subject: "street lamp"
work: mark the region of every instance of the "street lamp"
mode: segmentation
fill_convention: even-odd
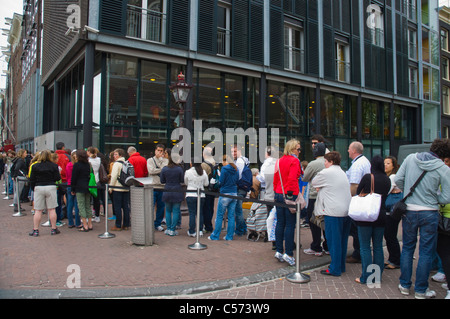
[[[192,89],[192,85],[187,84],[185,81],[185,75],[181,72],[180,72],[177,77],[178,79],[177,83],[169,87],[171,91],[173,94],[175,101],[179,104],[180,110],[179,115],[180,127],[183,127],[185,106],[191,90]]]

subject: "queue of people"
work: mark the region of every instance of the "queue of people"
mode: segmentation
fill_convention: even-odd
[[[300,161],[301,147],[300,141],[293,139],[287,142],[281,155],[272,147],[266,147],[264,164],[250,174],[250,187],[243,187],[250,161],[241,154],[239,145],[233,145],[230,156],[224,155],[221,163],[215,163],[210,147],[204,147],[203,160],[192,159],[191,163],[178,164],[178,154],[174,154],[162,144],[156,145],[155,155],[147,159],[140,155],[133,146],[127,149],[129,163],[133,165],[136,177],[149,177],[154,188],[155,228],[169,236],[177,236],[181,223],[180,205],[185,199],[189,210],[189,228],[186,235],[193,236],[209,233],[208,240],[220,240],[223,221],[228,223],[224,240],[232,240],[247,233],[247,225],[243,216],[242,203],[247,196],[264,201],[266,206],[266,241],[272,242],[276,260],[295,266],[294,252],[295,248],[294,236],[296,216],[284,205],[287,199],[295,201],[298,196],[304,196],[307,203],[303,215],[312,235],[312,243],[302,252],[319,257],[328,254],[331,258],[331,265],[320,273],[327,276],[340,276],[346,269],[346,263],[361,263],[361,276],[355,279],[356,283],[367,284],[373,279],[374,269],[378,271],[375,281],[380,284],[383,270],[400,268],[399,292],[410,295],[413,257],[419,235],[419,256],[414,289],[416,298],[428,298],[436,296],[435,292],[428,289],[428,280],[433,262],[438,261],[441,278],[449,283],[450,271],[449,234],[438,229],[439,218],[449,218],[450,188],[450,140],[438,139],[431,144],[429,152],[410,154],[399,167],[394,156],[383,158],[377,154],[370,160],[365,157],[363,144],[356,141],[349,144],[348,153],[352,163],[346,172],[341,167],[341,153],[328,150],[321,135],[311,137],[313,158],[311,162]],[[93,147],[68,153],[62,143],[58,143],[56,152],[43,151],[36,155],[28,169],[22,162],[27,153],[19,151],[11,162],[15,164],[10,175],[17,177],[18,171],[29,177],[35,213],[31,236],[39,236],[39,223],[44,209],[49,215],[52,236],[59,233],[62,203],[66,202],[69,228],[77,227],[80,232],[89,232],[108,199],[101,195],[93,200],[94,211],[91,210],[91,195],[88,188],[91,171],[99,187],[108,182],[115,224],[111,231],[129,230],[131,224],[130,199],[129,189],[118,182],[126,158],[125,150],[119,148],[111,152],[109,166],[104,156]],[[352,196],[369,193],[371,188],[382,197],[377,219],[372,222],[354,221],[347,215]],[[412,195],[406,199],[407,211],[401,220],[403,244],[401,248],[397,236],[400,222],[390,217],[394,205],[406,195],[422,171],[427,172]],[[196,229],[198,190],[200,190],[200,229]],[[353,253],[347,256],[348,237],[353,237]],[[383,251],[383,240],[385,238],[388,254],[386,263]],[[104,169],[107,175],[107,181],[100,178]],[[214,219],[214,200],[217,196],[218,200]],[[64,188],[57,185],[61,182],[66,183]]]

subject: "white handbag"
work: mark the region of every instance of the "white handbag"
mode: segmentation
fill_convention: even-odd
[[[371,173],[371,192],[367,194],[362,193],[358,195],[352,197],[349,208],[348,214],[352,219],[356,221],[369,222],[373,222],[378,219],[381,203],[382,196],[380,194],[374,193],[374,177]]]

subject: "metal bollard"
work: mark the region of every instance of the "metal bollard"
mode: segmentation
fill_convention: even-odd
[[[26,214],[21,212],[23,211],[22,210],[20,206],[20,201],[19,186],[19,182],[17,178],[15,180],[15,189],[17,196],[16,195],[17,200],[16,201],[18,212],[12,215],[14,217],[19,217],[26,216]]]
[[[207,245],[202,244],[199,242],[200,232],[200,215],[201,197],[200,188],[198,188],[197,191],[197,208],[196,227],[196,241],[194,244],[188,245],[188,248],[194,250],[202,250],[207,248]]]
[[[301,211],[300,207],[300,203],[297,203],[296,220],[296,272],[288,275],[286,277],[287,280],[294,283],[306,283],[310,281],[310,276],[302,273],[300,273],[300,227],[300,211]],[[301,196],[301,194],[298,195]]]
[[[105,232],[97,236],[102,239],[114,238],[116,235],[108,232],[108,194],[109,188],[108,184],[105,184],[105,204],[104,202],[105,208],[104,206],[105,214]]]

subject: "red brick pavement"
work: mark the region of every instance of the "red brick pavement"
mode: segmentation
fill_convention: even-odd
[[[352,282],[358,275],[360,265],[350,265],[346,274],[339,278],[325,277],[319,274],[317,270],[305,270],[312,275],[309,284],[294,284],[285,280],[284,276],[296,270],[276,261],[270,243],[250,242],[244,237],[237,237],[232,241],[210,241],[203,237],[199,241],[209,247],[205,250],[196,251],[188,249],[188,245],[194,243],[196,239],[186,236],[188,216],[184,216],[179,236],[170,237],[158,231],[155,236],[155,246],[136,246],[131,241],[131,230],[115,232],[116,237],[109,239],[98,238],[105,230],[105,219],[101,216],[101,223],[94,223],[94,230],[85,234],[63,226],[59,235],[51,236],[49,227],[40,227],[40,236],[36,238],[28,236],[33,224],[30,204],[22,204],[27,215],[22,217],[13,217],[12,200],[0,200],[0,291],[1,298],[49,298],[177,296],[192,298],[374,298],[406,298],[397,293],[398,270],[390,271],[388,276],[384,275],[381,289],[370,289]],[[329,263],[329,257],[313,257],[301,253],[301,267],[317,267]],[[81,288],[68,288],[67,281],[72,272],[67,267],[73,264],[80,266]],[[301,241],[304,247],[309,245],[311,239],[309,229],[301,229]],[[446,292],[436,284],[431,284],[442,300]],[[41,221],[46,221],[46,214]],[[109,227],[114,225],[109,221]]]

